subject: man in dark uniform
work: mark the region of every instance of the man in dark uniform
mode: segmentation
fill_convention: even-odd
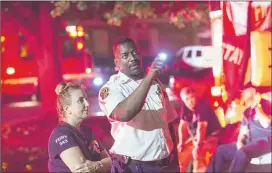
[[[229,172],[244,172],[247,165],[250,163],[251,159],[259,156],[263,154],[271,152],[271,102],[260,98],[260,94],[258,94],[254,88],[248,88],[243,92],[242,96],[242,100],[246,100],[245,101],[249,107],[244,113],[243,121],[242,121],[238,137],[237,142],[223,145],[218,147],[216,152],[211,161],[206,171],[207,172],[221,172],[225,165],[230,163]]]

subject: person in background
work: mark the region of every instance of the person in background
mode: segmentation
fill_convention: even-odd
[[[249,87],[242,92],[241,101],[243,103],[248,107],[244,112],[243,119],[240,128],[239,134],[236,142],[219,146],[210,163],[206,171],[207,172],[221,172],[224,168],[230,164],[229,168],[229,172],[245,172],[246,166],[250,163],[251,159],[270,152],[272,151],[271,146],[271,98],[267,100],[262,98],[260,93],[257,93],[255,88]],[[271,91],[269,95],[271,96]]]
[[[180,166],[188,167],[186,165],[190,163],[182,163],[186,160],[192,160],[190,159],[184,159],[184,155],[189,155],[188,151],[192,153],[189,157],[193,157],[193,167],[194,171],[199,171],[204,169],[207,164],[206,157],[205,153],[209,152],[211,156],[211,154],[215,151],[219,141],[218,135],[220,134],[221,127],[216,115],[212,108],[208,103],[204,101],[199,99],[196,95],[196,91],[191,87],[186,87],[181,90],[181,95],[182,103],[180,113],[180,120],[178,128],[178,141],[177,149],[179,153],[179,158]],[[184,150],[185,146],[189,146],[185,152]],[[189,145],[189,142],[192,140],[193,145]],[[190,137],[188,141],[188,136]]]
[[[174,120],[177,115],[175,110],[170,103],[169,99],[161,82],[157,78],[164,65],[162,59],[155,58],[148,73],[144,75],[142,67],[142,58],[133,40],[129,38],[125,38],[113,45],[114,61],[118,73],[112,76],[106,84],[100,90],[98,99],[101,110],[106,114],[112,126],[111,133],[115,141],[111,149],[112,156],[122,164],[120,172],[160,172],[165,163],[165,159],[169,156],[173,148],[173,142],[169,132],[168,123]]]
[[[111,159],[109,155],[95,135],[88,127],[80,125],[83,120],[87,118],[88,114],[88,106],[87,97],[85,93],[81,87],[77,85],[70,83],[61,83],[56,87],[57,99],[57,108],[58,112],[59,124],[55,127],[51,133],[48,143],[48,151],[49,157],[48,166],[49,172],[109,172],[111,168]]]

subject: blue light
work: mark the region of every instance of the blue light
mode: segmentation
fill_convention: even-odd
[[[163,61],[165,61],[167,59],[168,55],[166,53],[162,52],[158,54],[159,59]]]
[[[100,77],[96,77],[96,79],[95,77],[93,81],[94,85],[99,86],[101,86],[103,83],[103,79]]]

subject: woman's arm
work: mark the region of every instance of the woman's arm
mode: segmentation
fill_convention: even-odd
[[[72,172],[110,172],[111,168],[111,164],[112,162],[111,158],[105,149],[103,150],[102,150],[100,154],[101,156],[101,160],[99,161],[94,161],[94,162],[89,160],[85,160],[82,156],[82,159],[81,157],[82,163],[76,166],[76,170],[75,168]]]
[[[75,172],[79,171],[81,172],[84,167],[84,171],[85,170],[89,172],[93,172],[95,171],[99,168],[98,165],[94,162],[91,161],[87,164],[89,165],[84,165],[85,163],[85,158],[81,150],[78,146],[74,146],[74,147],[69,148],[60,153],[60,157],[67,166],[71,171],[71,172]]]

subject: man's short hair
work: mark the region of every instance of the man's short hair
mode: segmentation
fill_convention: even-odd
[[[131,43],[135,44],[134,40],[133,40],[130,38],[123,38],[114,43],[112,48],[113,52],[114,55],[115,53],[116,47],[125,43]]]

